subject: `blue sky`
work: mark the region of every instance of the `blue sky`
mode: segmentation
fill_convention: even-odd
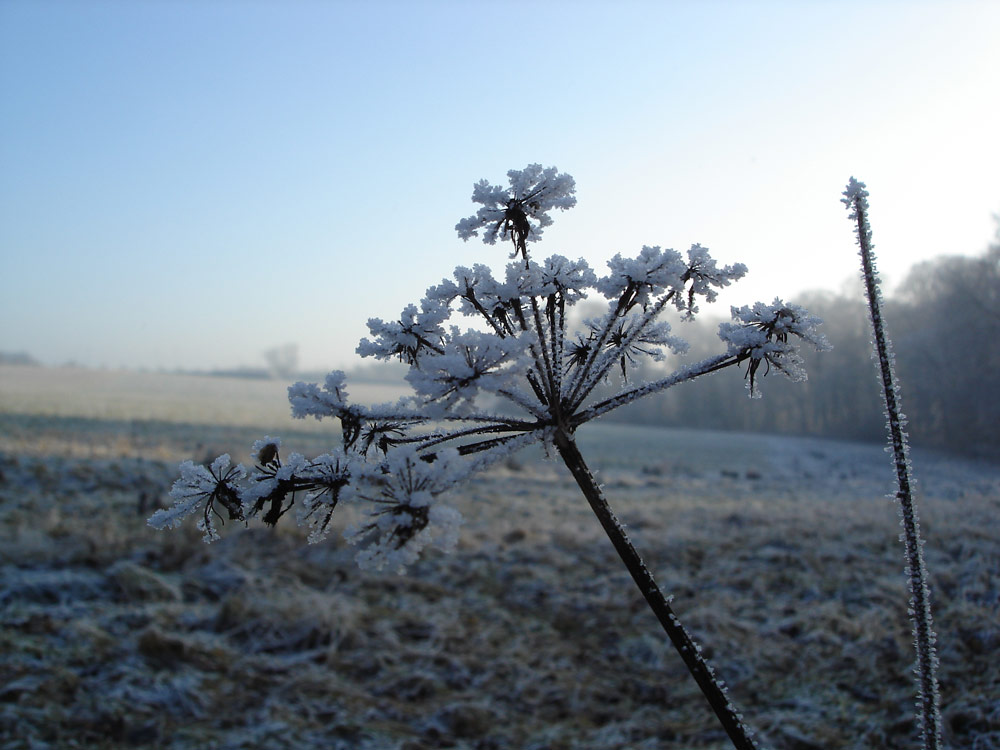
[[[869,183],[877,253],[887,282],[898,282],[912,263],[944,254],[979,254],[993,238],[1000,195],[1000,4],[993,2],[588,3],[584,2],[68,2],[3,0],[0,4],[0,316],[0,351],[27,351],[48,364],[74,361],[93,366],[205,368],[262,364],[265,349],[295,341],[306,367],[350,366],[367,317],[392,317],[459,264],[485,262],[502,269],[508,249],[458,241],[453,224],[475,210],[468,196],[476,179],[503,180],[506,170],[539,161],[575,175],[579,206],[557,218],[536,252],[586,258],[600,270],[614,252],[635,253],[645,243],[682,249],[699,241],[724,262],[743,261],[751,273],[721,300],[721,308],[821,288],[838,290],[857,275],[851,231],[838,195],[852,174]]]

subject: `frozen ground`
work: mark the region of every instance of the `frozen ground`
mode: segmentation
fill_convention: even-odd
[[[404,576],[362,574],[339,538],[307,548],[302,530],[226,527],[223,542],[205,547],[194,528],[160,534],[144,526],[150,509],[164,500],[179,460],[227,451],[245,462],[253,439],[275,431],[248,417],[244,426],[194,425],[155,411],[136,421],[117,415],[48,416],[0,413],[0,748],[703,748],[729,746],[564,469],[538,455],[523,455],[485,476],[454,502],[467,518],[460,547],[451,555],[429,554]],[[913,747],[911,656],[896,510],[884,496],[893,487],[890,463],[880,447],[827,441],[595,425],[581,432],[580,443],[637,545],[767,746],[780,749]],[[952,748],[1000,748],[1000,540],[1000,468],[916,452],[915,459],[939,637],[945,724]],[[335,438],[317,426],[279,431],[288,450],[318,451]]]

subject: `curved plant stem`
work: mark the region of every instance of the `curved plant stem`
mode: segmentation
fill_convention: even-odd
[[[896,495],[900,505],[906,566],[911,597],[910,608],[917,655],[916,669],[918,684],[917,717],[924,750],[938,750],[942,747],[938,684],[936,674],[937,661],[929,591],[916,508],[911,489],[910,464],[891,349],[891,343],[886,333],[881,308],[881,298],[867,215],[867,194],[863,184],[852,179],[844,200],[853,211],[851,218],[855,221],[880,376],[888,419],[889,440],[893,453],[898,489]]]
[[[631,543],[590,471],[572,436],[558,429],[554,436],[554,443],[562,459],[570,471],[643,595],[702,691],[737,750],[757,750],[748,729],[743,723],[740,715],[726,696],[724,688],[675,614],[640,556]]]

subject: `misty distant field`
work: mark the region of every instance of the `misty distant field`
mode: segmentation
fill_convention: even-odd
[[[273,427],[295,425],[298,430],[309,429],[311,422],[295,421],[290,417],[287,396],[288,382],[278,380],[89,369],[69,367],[54,368],[0,365],[0,413],[85,417],[106,420],[151,420],[178,423]],[[360,384],[351,388],[351,399],[360,403],[373,403],[396,400],[403,392],[402,388],[379,384]]]
[[[165,500],[179,460],[227,453],[248,462],[251,441],[266,434],[283,436],[285,450],[321,452],[340,439],[335,425],[289,419],[284,382],[2,366],[0,389],[0,748],[588,748],[725,748],[729,745],[563,468],[536,450],[494,469],[451,500],[467,519],[458,551],[428,554],[404,576],[361,574],[339,535],[310,548],[294,525],[272,530],[226,526],[222,542],[206,547],[193,527],[162,534],[145,527],[145,517]],[[911,652],[896,511],[889,499],[893,473],[881,446],[808,439],[597,424],[580,430],[581,447],[664,590],[731,689],[732,697],[769,748],[913,748]],[[1000,547],[1000,468],[916,450],[914,457],[939,636],[945,725],[952,748],[1000,748]],[[393,400],[399,394],[386,385],[351,387],[352,398],[364,402]]]

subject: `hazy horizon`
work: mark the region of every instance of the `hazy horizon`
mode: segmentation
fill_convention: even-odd
[[[1000,47],[1000,6],[989,3],[573,3],[466,5],[447,2],[385,3],[66,3],[53,1],[0,3],[0,284],[0,352],[26,352],[47,365],[74,361],[90,367],[206,370],[265,365],[264,352],[294,342],[303,371],[356,366],[355,347],[369,317],[392,318],[460,264],[504,267],[510,248],[458,240],[454,223],[473,212],[471,185],[538,161],[574,175],[580,203],[557,220],[534,252],[586,258],[600,274],[612,254],[635,254],[644,243],[684,249],[697,241],[722,262],[746,262],[751,273],[705,311],[724,316],[729,306],[841,287],[857,277],[855,247],[840,194],[851,175],[868,183],[880,269],[890,291],[914,263],[944,255],[982,253],[996,234],[992,217],[1000,208]]]

